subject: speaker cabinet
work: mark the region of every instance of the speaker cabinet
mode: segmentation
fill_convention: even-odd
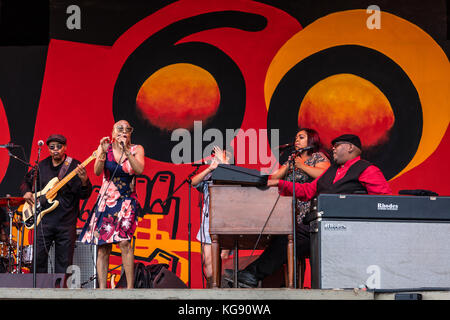
[[[361,220],[325,218],[311,221],[311,253],[312,287],[316,289],[350,288],[367,287],[373,289],[435,288],[450,287],[450,222],[390,220],[386,221],[372,220]]]
[[[96,274],[97,248],[97,246],[83,243],[76,240],[74,252],[73,261],[72,265],[77,266],[80,271],[80,284],[81,288],[95,288],[97,287],[95,278]],[[54,262],[55,264],[55,250],[53,244],[49,252],[48,267],[48,272],[53,273],[55,269]]]

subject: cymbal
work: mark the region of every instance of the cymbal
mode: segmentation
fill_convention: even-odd
[[[24,203],[25,203],[25,199],[22,197],[2,197],[4,198],[0,198],[0,207],[7,207],[8,205],[11,207],[15,207],[19,206]]]

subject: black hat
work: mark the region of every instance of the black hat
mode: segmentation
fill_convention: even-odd
[[[336,138],[332,141],[332,145],[333,145],[338,142],[348,142],[354,145],[360,149],[362,149],[362,145],[360,139],[357,135],[349,134],[345,134]]]
[[[66,139],[63,135],[57,134],[53,134],[49,136],[46,142],[46,143],[48,146],[50,142],[55,141],[60,143],[64,145],[66,145]]]

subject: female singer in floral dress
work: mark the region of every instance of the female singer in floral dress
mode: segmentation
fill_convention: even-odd
[[[95,208],[88,219],[80,236],[81,242],[98,245],[97,269],[99,288],[102,289],[106,288],[109,259],[113,244],[118,244],[121,251],[123,266],[127,281],[127,289],[134,288],[134,253],[130,243],[137,226],[139,205],[135,190],[136,176],[143,172],[145,163],[144,148],[140,145],[131,145],[131,136],[133,129],[127,121],[121,120],[113,125],[112,138],[106,137],[101,139],[97,151],[97,158],[94,165],[94,174],[99,175],[103,172],[103,181]]]

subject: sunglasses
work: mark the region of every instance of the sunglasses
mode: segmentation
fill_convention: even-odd
[[[62,148],[64,146],[61,144],[53,144],[55,145],[50,145],[47,147],[51,150],[58,150]]]
[[[131,127],[116,126],[115,129],[116,132],[119,133],[124,133],[124,132],[128,133],[132,133],[134,129],[135,128]]]

